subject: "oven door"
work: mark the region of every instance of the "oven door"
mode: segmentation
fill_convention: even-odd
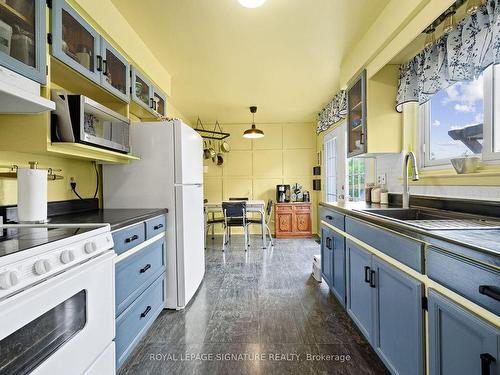
[[[74,374],[82,374],[108,349],[114,337],[114,280],[113,263],[114,253],[108,252],[0,302],[0,374],[37,374],[41,375]]]

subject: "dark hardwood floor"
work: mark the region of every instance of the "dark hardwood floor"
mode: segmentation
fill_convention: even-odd
[[[319,245],[313,240],[277,240],[274,248],[260,249],[261,242],[257,236],[252,237],[252,248],[247,252],[243,251],[242,236],[233,236],[232,243],[223,254],[221,250],[221,237],[210,240],[206,254],[206,273],[204,281],[190,305],[183,311],[165,310],[159,317],[120,370],[119,375],[152,374],[273,374],[386,374],[387,370],[328,289],[325,283],[318,283],[311,277],[312,257],[320,252]]]

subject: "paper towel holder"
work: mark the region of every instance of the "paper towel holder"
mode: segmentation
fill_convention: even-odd
[[[4,168],[9,169],[9,172],[0,172],[0,178],[6,178],[17,179],[17,171],[19,166],[15,164],[11,165],[0,165],[0,168]],[[48,168],[39,168],[42,169],[47,169],[48,173],[46,178],[51,181],[64,179],[64,177],[55,173],[56,172],[62,172],[62,169],[55,169],[50,167]],[[38,161],[30,161],[28,162],[30,169],[38,169]]]

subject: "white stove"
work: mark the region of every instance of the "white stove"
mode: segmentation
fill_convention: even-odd
[[[114,344],[114,261],[113,242],[109,225],[104,224],[60,225],[0,225],[0,322],[0,374],[115,374]]]

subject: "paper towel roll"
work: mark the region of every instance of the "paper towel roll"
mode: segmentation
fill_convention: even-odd
[[[17,172],[18,188],[18,222],[43,222],[47,221],[47,170],[35,169],[19,168]]]

